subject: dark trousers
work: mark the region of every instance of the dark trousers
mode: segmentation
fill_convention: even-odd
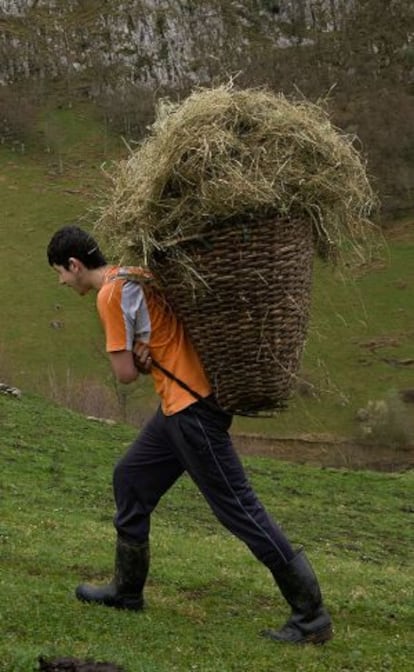
[[[257,558],[272,570],[290,561],[294,557],[294,552],[288,540],[260,502],[248,481],[242,465],[236,453],[228,432],[232,418],[217,408],[199,401],[180,412],[166,417],[160,409],[146,425],[128,451],[115,467],[113,481],[117,511],[114,523],[119,535],[138,543],[148,540],[150,527],[150,515],[163,495],[186,470],[220,522],[232,533],[242,540]]]

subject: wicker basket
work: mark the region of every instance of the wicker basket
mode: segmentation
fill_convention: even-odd
[[[190,336],[200,355],[218,400],[223,408],[235,414],[251,415],[278,410],[284,407],[291,393],[304,344],[309,314],[312,276],[313,246],[312,225],[308,222],[271,219],[258,224],[234,222],[218,227],[201,241],[182,241],[178,242],[207,284],[199,283],[195,289],[185,283],[174,260],[175,254],[166,252],[150,261],[150,267],[161,283],[174,309],[184,322]]]

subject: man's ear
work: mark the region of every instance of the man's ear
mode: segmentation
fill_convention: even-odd
[[[76,272],[74,273],[81,271],[83,267],[83,265],[81,261],[74,257],[70,257],[68,260],[68,267],[71,272]]]

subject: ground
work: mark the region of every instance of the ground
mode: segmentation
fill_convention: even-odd
[[[48,660],[41,657],[39,659],[39,671],[42,672],[123,672],[123,669],[113,663],[89,661],[83,661],[75,658],[65,657],[52,659]]]
[[[310,435],[288,438],[273,438],[252,434],[238,434],[233,437],[234,443],[238,451],[242,454],[272,456],[283,460],[296,462],[300,464],[312,464],[325,467],[356,469],[366,469],[389,472],[403,471],[414,467],[414,446],[406,449],[398,449],[390,447],[359,444],[350,440],[327,436]]]

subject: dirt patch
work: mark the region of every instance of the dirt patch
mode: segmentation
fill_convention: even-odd
[[[389,225],[385,224],[383,227],[384,233],[387,239],[391,241],[397,240],[403,242],[414,242],[414,219],[410,217],[398,222],[393,222]]]
[[[323,467],[342,468],[357,470],[367,469],[386,472],[394,472],[403,471],[414,468],[414,447],[398,450],[382,446],[376,446],[359,444],[346,439],[324,436],[316,436],[310,435],[289,438],[281,437],[269,437],[253,434],[238,434],[232,436],[235,447],[242,454],[249,455],[260,455],[301,464],[309,464]]]
[[[68,657],[64,657],[48,660],[42,657],[39,657],[39,671],[42,672],[125,672],[124,668],[122,668],[112,663],[104,662],[97,662],[90,660],[83,661],[75,658]]]
[[[358,343],[359,347],[364,348],[373,352],[379,349],[384,348],[391,348],[389,347],[397,348],[401,346],[401,334],[392,334],[388,335],[382,335],[372,339],[368,341],[360,342]],[[356,339],[352,339],[353,342],[357,342]]]

